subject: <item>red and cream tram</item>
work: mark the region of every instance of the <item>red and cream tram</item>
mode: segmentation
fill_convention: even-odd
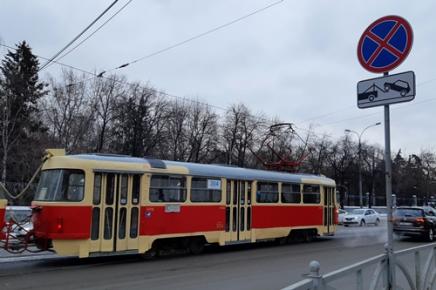
[[[91,154],[65,155],[62,150],[48,150],[50,158],[45,161],[34,201],[32,201],[34,234],[38,247],[53,250],[60,255],[73,255],[81,257],[96,256],[109,253],[153,253],[158,249],[172,247],[185,247],[196,253],[200,252],[206,244],[218,244],[222,246],[237,243],[246,243],[297,236],[310,239],[316,236],[333,235],[336,229],[337,217],[334,180],[322,176],[265,171],[226,166],[197,164],[120,156]]]

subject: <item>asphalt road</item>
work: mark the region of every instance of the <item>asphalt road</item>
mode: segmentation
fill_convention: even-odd
[[[319,239],[314,242],[278,246],[272,243],[264,243],[257,245],[208,248],[205,254],[197,256],[182,254],[175,254],[152,260],[144,260],[136,256],[126,256],[83,259],[71,258],[44,258],[37,260],[6,262],[0,261],[0,289],[158,289],[280,289],[294,282],[301,280],[303,274],[308,272],[308,265],[311,260],[318,260],[321,264],[321,272],[326,273],[376,255],[383,252],[385,240],[385,225],[377,227],[372,226],[344,228],[340,226],[336,236]],[[411,240],[396,241],[395,250],[417,246],[425,243]]]

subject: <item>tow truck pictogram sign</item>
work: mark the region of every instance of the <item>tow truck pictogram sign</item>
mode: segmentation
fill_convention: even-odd
[[[357,91],[358,95],[357,102],[359,108],[366,108],[395,103],[406,102],[413,100],[415,96],[415,76],[413,71],[376,78],[360,81],[357,85]]]

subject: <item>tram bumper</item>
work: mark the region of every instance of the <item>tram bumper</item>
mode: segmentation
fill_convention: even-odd
[[[53,244],[57,241],[86,240],[90,238],[90,227],[91,207],[71,206],[52,204],[47,205],[34,202],[32,205],[32,212],[33,234],[36,244],[39,249],[46,250],[53,248]]]

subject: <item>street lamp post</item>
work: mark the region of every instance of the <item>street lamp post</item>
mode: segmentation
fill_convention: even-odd
[[[363,206],[362,180],[361,163],[361,138],[364,132],[368,129],[372,127],[377,126],[381,124],[381,122],[376,123],[368,126],[362,130],[360,134],[357,132],[353,130],[347,129],[345,129],[345,133],[353,133],[357,135],[358,139],[358,167],[359,185],[359,204],[361,209]]]

